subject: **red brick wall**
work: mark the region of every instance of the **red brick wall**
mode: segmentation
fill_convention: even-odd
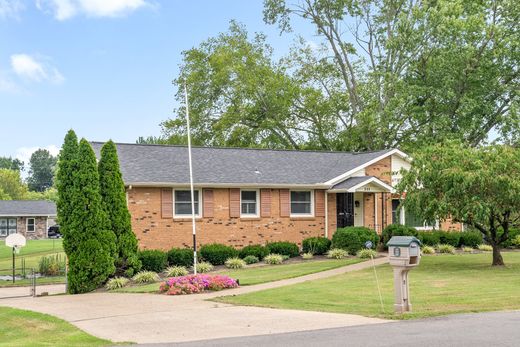
[[[229,189],[213,189],[213,217],[204,217],[197,219],[197,240],[199,245],[216,242],[231,245],[239,248],[251,244],[263,244],[274,241],[290,241],[300,244],[304,238],[324,235],[325,217],[300,218],[280,217],[280,198],[278,189],[271,189],[271,217],[251,218],[230,218],[229,207],[230,198]],[[192,240],[191,219],[161,218],[161,188],[134,188],[128,191],[128,199],[129,209],[132,216],[132,227],[139,241],[140,249],[162,249],[166,250],[173,247],[192,247]],[[329,223],[336,223],[335,212],[335,195],[329,193],[329,217],[333,213],[334,218],[329,218]],[[333,198],[334,202],[330,203]]]

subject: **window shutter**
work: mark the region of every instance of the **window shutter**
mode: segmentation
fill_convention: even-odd
[[[280,189],[279,193],[280,197],[280,217],[289,217],[290,215],[290,191],[287,189]]]
[[[240,217],[240,189],[239,189],[234,188],[229,190],[230,199],[229,204],[229,210],[230,216],[231,218],[236,217]]]
[[[325,215],[325,194],[324,190],[316,190],[314,191],[315,199],[315,216],[318,217],[324,217]]]
[[[161,192],[161,214],[162,218],[173,218],[173,193],[172,189],[162,189]]]
[[[271,189],[261,189],[260,192],[260,216],[263,217],[270,217],[271,215]]]
[[[214,217],[214,211],[213,194],[213,190],[207,189],[209,190],[204,190],[203,197],[203,207],[204,205],[203,212],[203,217],[208,217],[210,218]]]

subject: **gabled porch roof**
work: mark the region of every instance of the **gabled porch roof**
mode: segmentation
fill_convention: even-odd
[[[391,186],[374,176],[358,176],[354,177],[350,177],[345,180],[338,183],[328,190],[330,192],[352,192],[350,193],[359,192],[385,192],[392,193],[395,191]]]

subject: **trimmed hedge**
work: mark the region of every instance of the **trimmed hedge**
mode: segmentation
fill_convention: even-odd
[[[512,228],[510,228],[509,231],[508,239],[501,244],[502,249],[503,248],[514,247],[513,242],[512,242],[518,234],[519,236],[520,234],[520,229]]]
[[[278,254],[290,257],[295,257],[299,256],[299,248],[297,244],[286,241],[280,241],[278,242],[268,243],[266,246],[269,251],[269,253],[274,254]]]
[[[309,237],[311,238],[304,239],[302,243],[303,251],[305,253],[309,253],[309,252],[315,255],[321,255],[327,253],[327,252],[330,248],[332,242],[328,238],[322,237]]]
[[[238,255],[238,251],[232,247],[226,245],[214,243],[214,244],[203,245],[200,249],[200,254],[203,259],[213,265],[223,265],[227,259],[237,257]]]
[[[437,231],[440,235],[440,243],[442,244],[446,244],[450,245],[454,247],[458,247],[460,241],[461,233],[462,232]]]
[[[193,250],[188,248],[172,248],[167,254],[168,262],[170,266],[181,266],[188,267],[193,266]]]
[[[379,237],[375,231],[368,228],[362,227],[348,227],[344,228],[337,229],[332,238],[332,248],[340,248],[345,250],[352,255],[356,255],[358,251],[364,248],[365,241],[371,241],[375,247],[379,241]]]
[[[168,263],[167,253],[159,250],[143,250],[138,253],[138,257],[142,264],[142,270],[145,271],[161,272],[167,267]]]
[[[261,260],[270,253],[266,246],[258,245],[249,245],[242,248],[239,252],[239,256],[244,259],[248,256],[254,256]]]
[[[381,242],[386,250],[387,249],[386,245],[390,239],[394,236],[413,236],[418,237],[418,232],[415,228],[399,224],[391,224],[384,228],[381,235]]]
[[[483,243],[483,238],[481,233],[480,232],[476,232],[466,231],[468,232],[464,232],[460,233],[459,247],[468,247],[475,248],[479,245]]]
[[[419,231],[417,236],[423,245],[432,246],[434,247],[440,243],[440,235],[438,231]]]

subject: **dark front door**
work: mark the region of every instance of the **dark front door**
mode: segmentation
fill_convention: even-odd
[[[354,226],[354,193],[337,193],[336,198],[337,196],[337,227],[340,228],[350,226]]]

